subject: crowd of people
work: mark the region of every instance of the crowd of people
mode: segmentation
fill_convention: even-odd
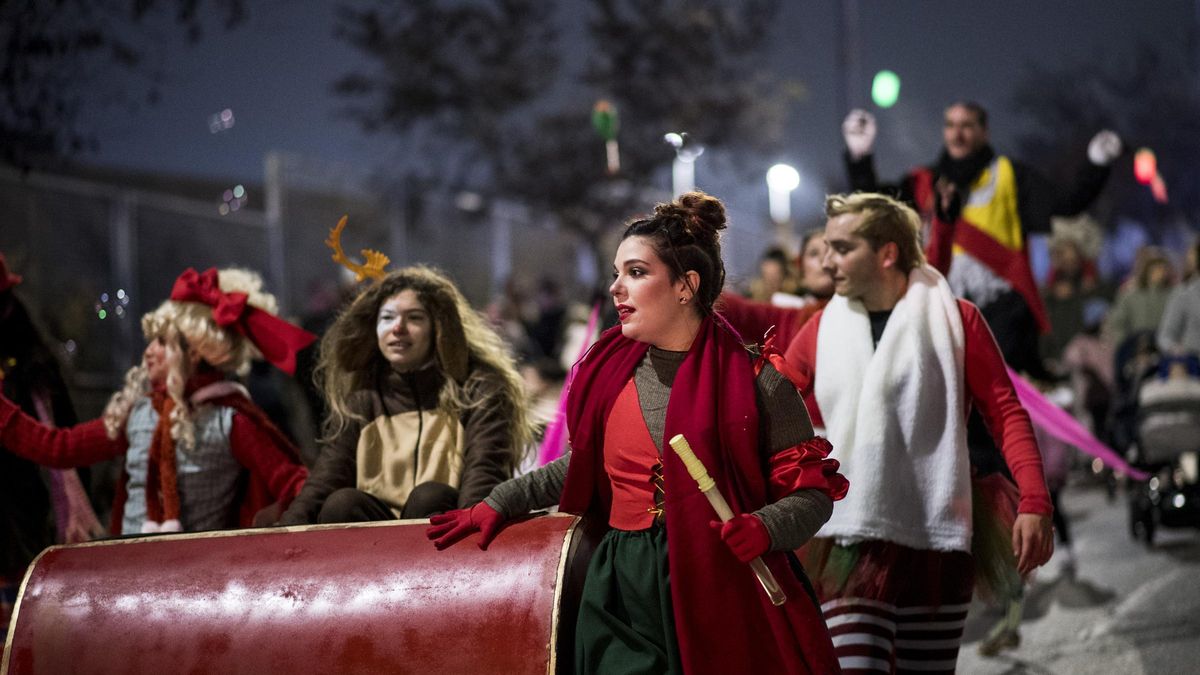
[[[1187,276],[1178,284],[1171,256],[1151,246],[1140,251],[1130,279],[1110,291],[1078,239],[1054,237],[1051,274],[1039,288],[1029,262],[1029,235],[1053,232],[1052,218],[1082,212],[1101,190],[1122,142],[1106,130],[1092,140],[1076,186],[1061,187],[990,147],[986,110],[962,101],[945,110],[943,147],[936,161],[891,186],[876,181],[871,152],[877,128],[870,114],[854,110],[843,125],[849,192],[826,198],[823,227],[804,234],[798,250],[770,249],[745,295],[727,287],[720,240],[728,225],[723,202],[702,192],[690,192],[624,224],[606,295],[616,317],[576,362],[568,335],[569,304],[548,276],[528,301],[514,288],[484,313],[473,309],[446,274],[422,265],[382,272],[357,287],[319,337],[276,316],[276,303],[255,273],[236,269],[182,272],[164,303],[141,319],[147,348],[98,419],[77,424],[58,367],[15,292],[22,280],[0,260],[0,341],[4,390],[0,400],[0,465],[5,623],[24,567],[51,541],[72,543],[103,534],[76,471],[111,457],[122,467],[108,535],[428,518],[428,538],[441,550],[473,535],[484,550],[517,518],[551,506],[604,524],[606,533],[589,563],[575,625],[574,670],[581,673],[834,672],[954,671],[971,597],[981,593],[1010,608],[988,649],[1013,646],[1023,584],[1056,548],[1071,543],[1059,506],[1064,450],[1050,460],[1044,428],[1035,429],[1014,388],[1009,369],[1043,385],[1070,387],[1074,410],[1107,440],[1125,357],[1150,350],[1172,356],[1200,352],[1200,244],[1189,252]],[[311,371],[320,403],[316,460],[303,462],[296,434],[255,405],[241,380],[257,358],[288,374]],[[559,458],[523,473],[540,431],[529,402],[529,368],[544,378],[572,375],[563,399],[570,446]],[[735,515],[718,521],[669,440],[685,437]],[[790,601],[774,607],[746,563],[767,568]],[[719,634],[720,651],[705,648]]]

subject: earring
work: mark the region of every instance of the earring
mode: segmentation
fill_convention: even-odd
[[[687,302],[687,298],[685,297],[680,297],[679,299],[679,303],[682,304],[686,304]]]

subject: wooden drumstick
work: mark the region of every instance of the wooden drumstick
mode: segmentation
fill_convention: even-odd
[[[723,523],[732,519],[734,515],[701,461],[696,456],[690,445],[681,433],[670,439],[669,444],[680,457],[692,478],[697,481],[699,489],[707,498]],[[788,599],[772,573],[759,556],[748,563],[774,606],[781,606]]]

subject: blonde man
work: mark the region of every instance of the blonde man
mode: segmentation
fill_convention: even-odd
[[[786,351],[815,426],[823,426],[852,489],[808,547],[806,566],[813,578],[843,669],[885,672],[913,669],[952,672],[974,583],[972,482],[966,432],[967,413],[973,404],[983,413],[1020,489],[1019,514],[1012,528],[1012,547],[1022,574],[1045,562],[1052,551],[1049,502],[1040,457],[1027,414],[1020,406],[995,341],[976,306],[956,298],[943,276],[926,263],[918,239],[920,219],[910,207],[881,194],[861,193],[828,197],[824,266],[834,278],[836,296],[805,325]]]

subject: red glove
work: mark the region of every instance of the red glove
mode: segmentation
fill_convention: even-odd
[[[478,545],[481,550],[485,550],[497,534],[505,518],[483,501],[468,509],[462,509],[434,515],[430,519],[431,526],[426,530],[426,536],[433,541],[436,548],[442,550],[454,544],[475,532],[481,532],[481,537]]]
[[[721,539],[741,562],[747,563],[767,552],[770,548],[770,536],[763,522],[756,516],[752,514],[741,514],[724,523],[717,521],[710,521],[710,528],[718,532]]]

